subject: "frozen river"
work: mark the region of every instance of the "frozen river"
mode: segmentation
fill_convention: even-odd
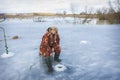
[[[41,22],[43,23],[38,22],[34,22],[31,20],[10,20],[12,21],[7,21],[0,23],[0,27],[4,27],[6,31],[8,47],[9,52],[12,52],[16,54],[13,57],[5,58],[0,57],[0,80],[120,80],[120,25],[86,25],[76,24],[76,25],[64,23],[48,22]],[[42,36],[45,32],[48,27],[50,26],[54,26],[54,25],[58,27],[61,40],[62,53],[61,54],[62,63],[68,67],[65,71],[59,72],[47,73],[47,70],[46,65],[41,63],[41,59],[38,54],[39,50],[39,47]],[[5,51],[3,37],[2,33],[3,34],[2,30],[0,30],[0,55],[2,55]],[[17,35],[19,38],[15,40],[11,39],[12,37]]]

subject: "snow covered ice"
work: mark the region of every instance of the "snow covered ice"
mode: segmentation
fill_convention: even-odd
[[[1,58],[6,58],[14,56],[14,53],[13,52],[9,52],[7,55],[7,53],[3,53],[1,56]]]
[[[30,19],[28,20],[18,20],[12,19],[14,20],[7,20],[4,22],[0,23],[0,26],[5,28],[7,37],[8,48],[9,52],[11,52],[15,53],[14,56],[6,58],[1,58],[0,56],[0,79],[3,80],[119,80],[120,78],[120,35],[119,37],[120,31],[120,25],[86,25],[78,24],[74,25],[69,23],[60,23],[56,21],[42,22],[32,22],[34,21]],[[41,39],[47,28],[54,25],[58,27],[61,40],[61,42],[62,52],[60,57],[67,68],[65,71],[57,72],[55,71],[51,74],[47,73],[47,69],[46,65],[41,63],[41,59],[39,56],[39,47],[41,40]],[[3,37],[1,29],[0,31],[0,55],[2,55],[5,51]],[[11,39],[11,38],[16,35],[20,36],[20,38],[15,40]]]

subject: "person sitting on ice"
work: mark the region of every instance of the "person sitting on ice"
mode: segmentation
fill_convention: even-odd
[[[60,54],[61,50],[60,44],[60,40],[58,32],[58,29],[55,27],[50,27],[46,30],[48,31],[43,35],[42,40],[40,46],[40,55],[44,56],[45,57],[45,61],[47,65],[49,70],[48,69],[49,72],[53,71],[52,65],[51,62],[50,57],[53,56],[53,52],[55,52],[54,57],[54,61],[59,62],[61,62],[61,59],[59,59]]]

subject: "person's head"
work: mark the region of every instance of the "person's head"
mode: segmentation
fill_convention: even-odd
[[[46,30],[49,32],[51,32],[52,28],[53,27],[50,27]]]
[[[57,27],[52,27],[51,33],[54,34],[58,34],[58,30]]]

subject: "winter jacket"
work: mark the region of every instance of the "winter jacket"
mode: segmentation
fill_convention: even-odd
[[[50,56],[51,53],[52,55],[52,48],[54,48],[54,52],[58,54],[60,54],[61,50],[59,43],[60,43],[60,39],[58,34],[54,35],[48,32],[47,32],[43,35],[42,40],[40,46],[40,54],[42,54],[44,56]]]

